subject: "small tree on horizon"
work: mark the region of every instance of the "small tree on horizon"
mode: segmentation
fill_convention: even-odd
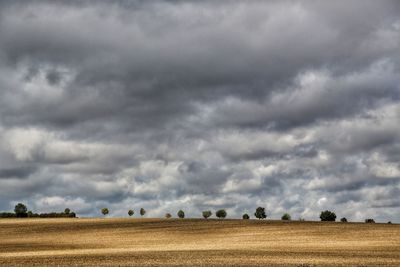
[[[291,219],[291,218],[290,214],[286,213],[282,215],[284,216],[281,217],[281,220],[285,220],[290,221]]]
[[[129,211],[128,209],[128,214],[130,217],[134,215],[134,210],[130,209]]]
[[[208,219],[211,215],[212,217],[212,212],[208,210],[209,211],[204,211],[202,212],[202,216],[206,219]]]
[[[221,209],[216,212],[216,217],[224,219],[227,215],[227,212],[223,209]]]
[[[16,217],[21,218],[27,217],[28,216],[27,211],[27,207],[23,203],[19,203],[15,206],[14,211],[16,215]]]
[[[108,213],[109,215],[109,209],[107,208],[102,208],[101,211],[101,212],[105,217]]]
[[[321,212],[320,217],[321,221],[336,221],[336,215],[335,213],[328,210],[326,210]]]
[[[365,219],[365,223],[375,223],[375,220],[371,218],[367,218],[369,219]]]
[[[141,208],[140,211],[140,215],[143,216],[144,216],[146,212],[144,208]]]
[[[71,210],[68,208],[67,207],[64,211],[65,214],[70,214]]]
[[[261,219],[265,219],[267,216],[265,212],[265,208],[263,207],[258,207],[256,210],[255,214],[254,214],[256,218]]]
[[[244,215],[243,213],[242,219],[243,219],[247,220],[251,218],[249,216],[246,212]]]
[[[169,219],[170,218],[173,216],[169,213],[166,213],[165,216],[165,218]]]
[[[185,218],[185,214],[183,210],[179,210],[177,214],[178,217],[182,219]]]
[[[342,222],[347,222],[347,218],[344,217],[339,220]]]

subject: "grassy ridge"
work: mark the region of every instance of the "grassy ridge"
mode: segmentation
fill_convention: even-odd
[[[0,266],[189,266],[302,266],[371,266],[400,266],[400,225],[353,223],[293,222],[245,220],[156,219],[8,219],[0,221]]]

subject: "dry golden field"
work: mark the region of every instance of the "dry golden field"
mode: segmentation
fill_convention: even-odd
[[[400,266],[400,225],[351,223],[291,222],[272,221],[240,220],[160,219],[1,219],[0,224],[0,266],[305,266]]]

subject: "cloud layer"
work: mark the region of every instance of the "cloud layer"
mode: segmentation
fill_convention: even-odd
[[[360,220],[371,217],[381,220],[400,220],[400,34],[399,5],[397,1],[348,1],[344,4],[309,1],[126,1],[115,1],[13,1],[0,1],[0,209],[9,210],[18,201],[25,201],[33,210],[46,211],[68,207],[82,216],[98,216],[100,207],[108,206],[114,216],[125,216],[128,209],[146,207],[149,217],[184,209],[189,216],[200,216],[200,210],[226,208],[231,217],[247,212],[252,214],[255,207],[264,205],[273,219],[288,211],[295,218],[317,219],[321,210],[330,209],[351,220]]]

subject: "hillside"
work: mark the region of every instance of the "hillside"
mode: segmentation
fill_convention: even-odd
[[[400,225],[353,223],[291,222],[247,220],[232,220],[168,219],[3,219],[0,223],[0,266],[212,266],[358,266],[400,266]]]

